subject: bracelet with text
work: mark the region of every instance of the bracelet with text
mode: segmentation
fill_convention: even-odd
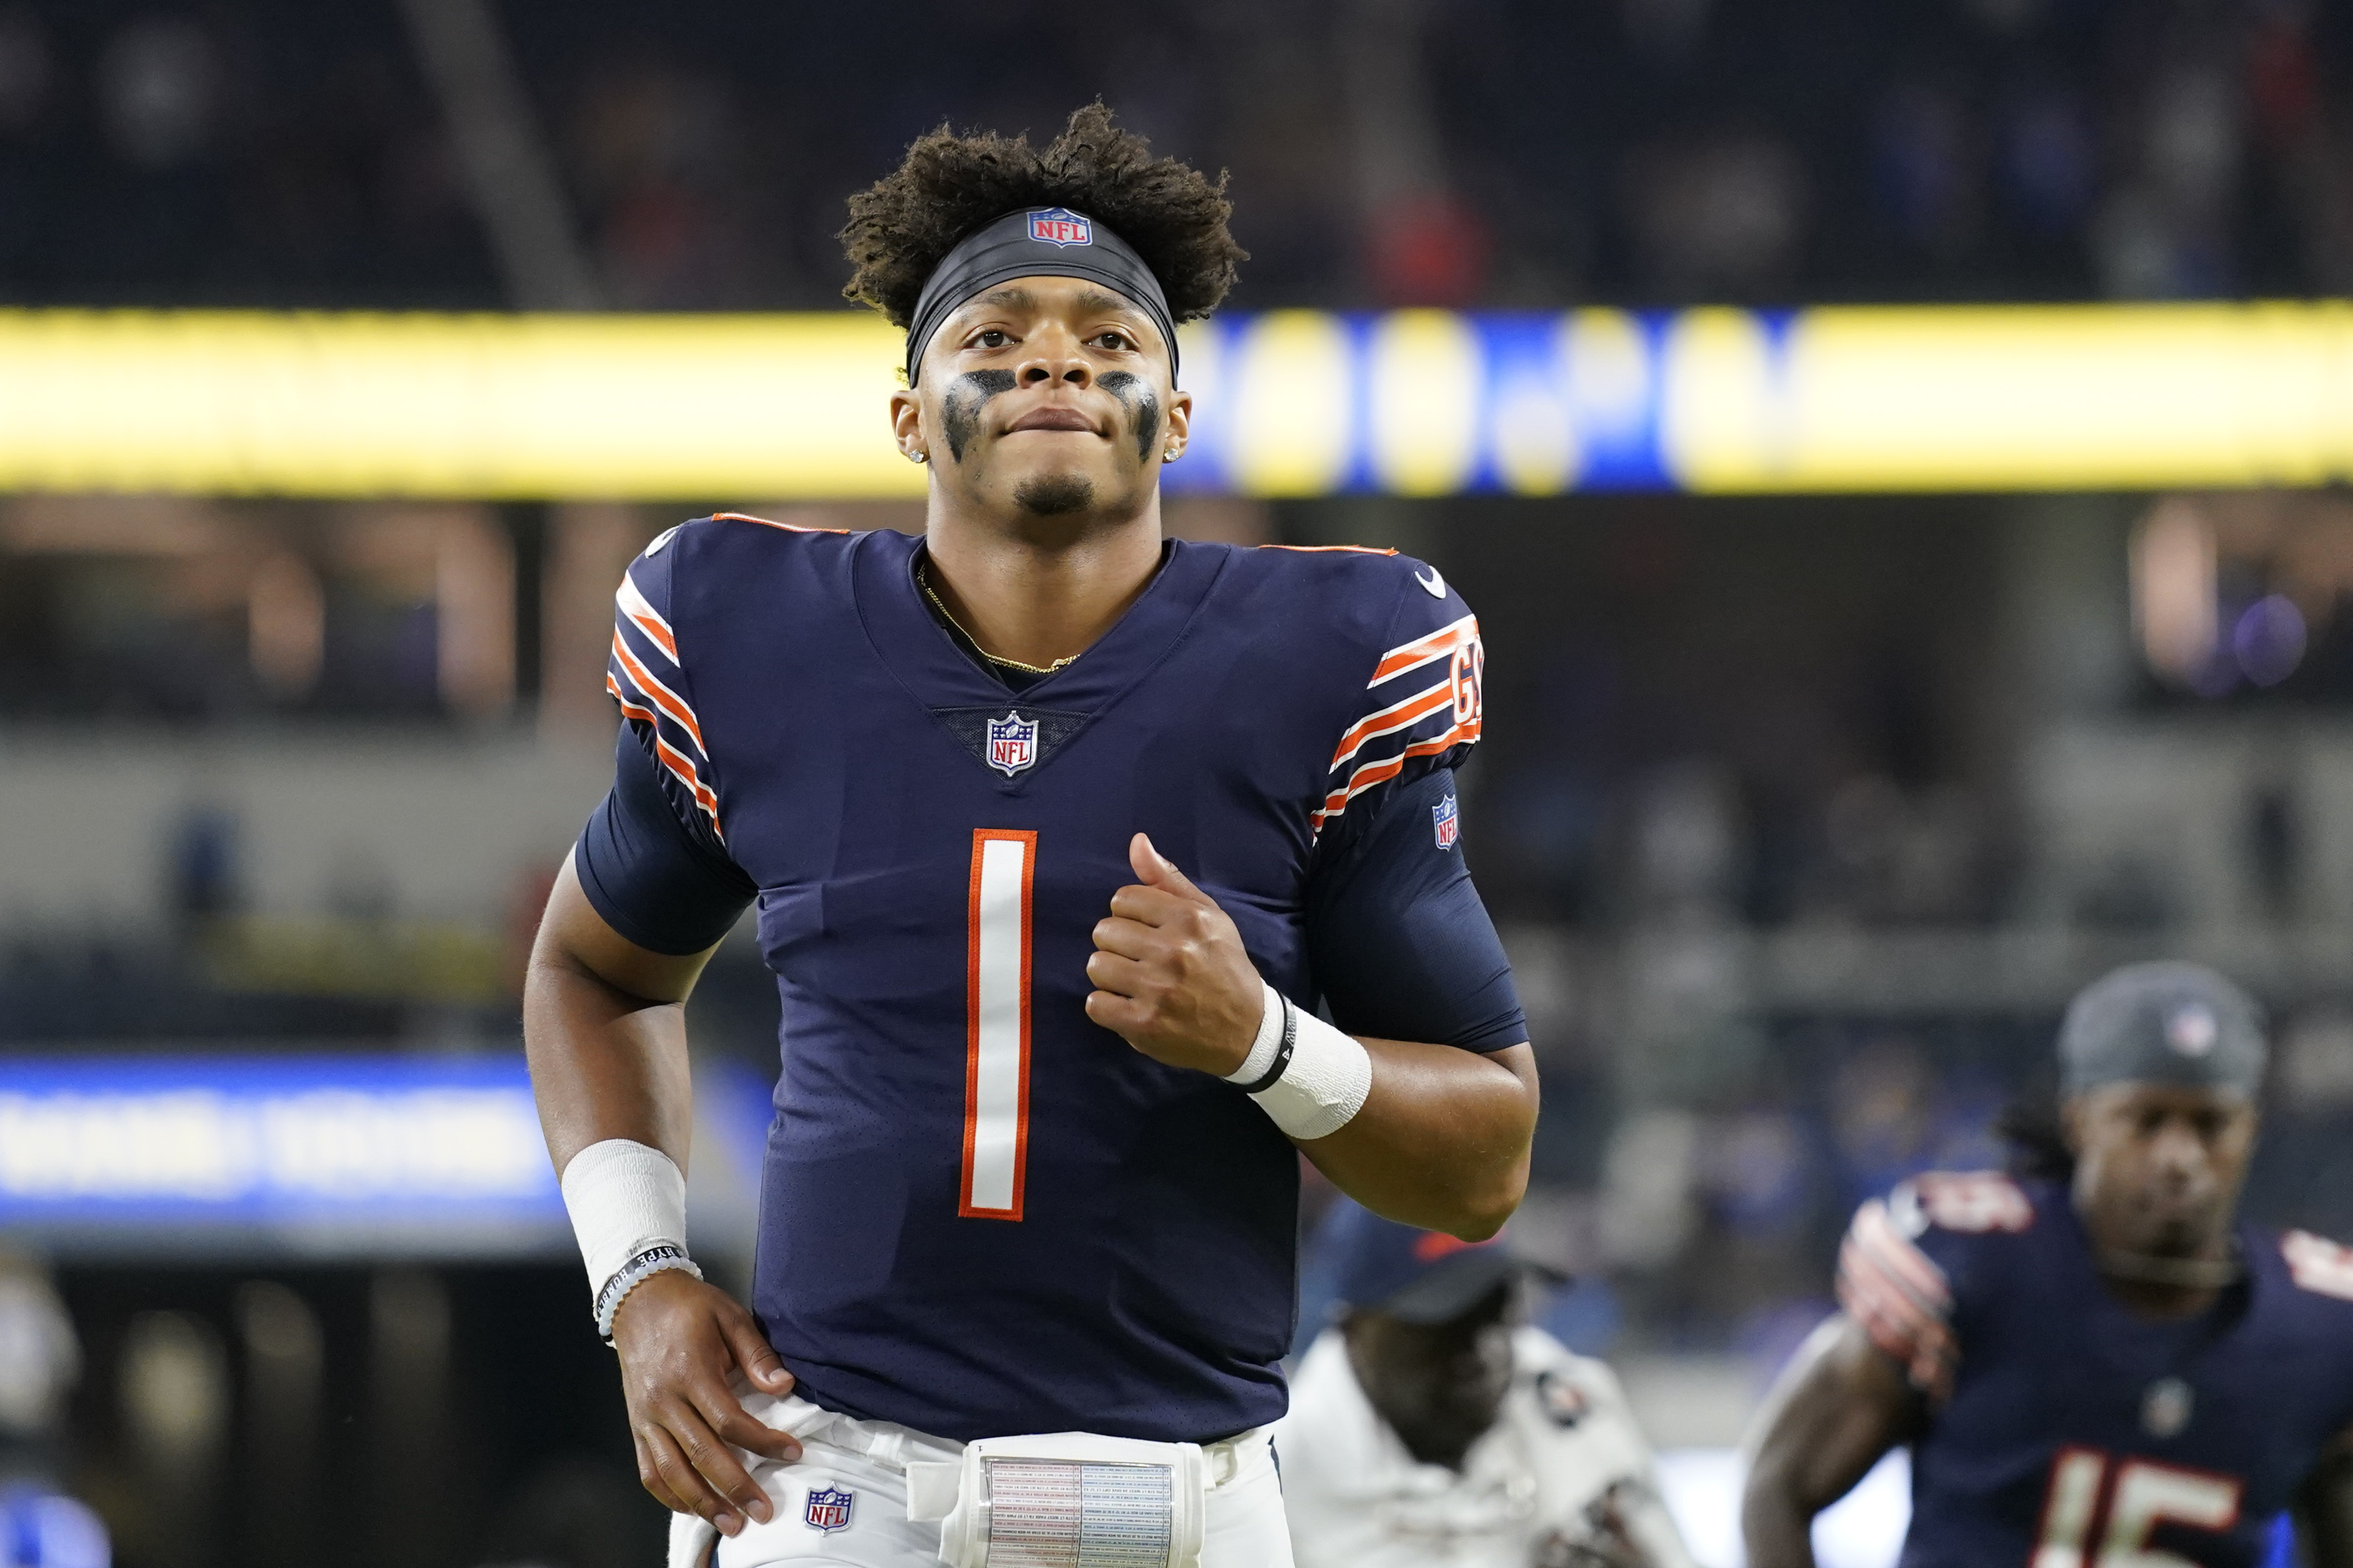
[[[638,1285],[657,1273],[673,1269],[684,1271],[699,1281],[704,1277],[682,1247],[665,1244],[643,1250],[628,1260],[601,1289],[596,1301],[596,1323],[599,1338],[608,1346],[613,1343],[613,1324],[620,1304]]]

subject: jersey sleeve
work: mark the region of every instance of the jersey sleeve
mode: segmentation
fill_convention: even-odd
[[[661,786],[690,831],[724,851],[716,793],[700,721],[691,700],[691,687],[670,616],[671,574],[678,552],[670,549],[678,529],[658,537],[628,568],[616,593],[616,623],[608,658],[607,690],[618,703],[627,724],[661,772]]]
[[[2281,1239],[2280,1249],[2292,1280],[2301,1289],[2345,1302],[2353,1302],[2353,1248],[2300,1229],[2288,1232]]]
[[[1526,1042],[1528,1035],[1508,959],[1462,858],[1453,772],[1441,765],[1356,805],[1320,847],[1308,885],[1306,926],[1312,971],[1337,1026],[1355,1035],[1456,1046],[1483,1053]]]
[[[1913,1386],[1938,1402],[1949,1394],[1959,1368],[1962,1347],[1956,1324],[1967,1292],[1988,1276],[1988,1245],[2002,1235],[2025,1232],[2035,1223],[2033,1201],[2012,1178],[1998,1172],[1926,1173],[1898,1184],[1886,1198],[1862,1205],[1841,1248],[1838,1286],[1840,1303],[1879,1348],[1903,1366]]]
[[[661,781],[666,776],[631,729],[625,727],[617,739],[615,784],[591,817],[575,846],[575,867],[584,891],[607,923],[628,941],[654,952],[677,955],[701,952],[723,938],[757,892],[752,879],[680,816]]]
[[[1356,810],[1377,806],[1382,795],[1439,768],[1458,766],[1482,734],[1484,655],[1475,616],[1435,568],[1401,557],[1396,564],[1405,572],[1386,636],[1329,765],[1324,799],[1313,816],[1319,836]]]
[[[608,660],[607,689],[620,705],[625,722],[617,742],[615,784],[575,845],[575,864],[585,892],[606,921],[627,939],[653,951],[679,954],[701,952],[722,938],[756,892],[756,885],[727,854],[707,752],[670,612],[672,530],[631,563],[617,593],[616,626]]]

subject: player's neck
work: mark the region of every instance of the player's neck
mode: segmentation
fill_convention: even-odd
[[[2194,1255],[2176,1256],[2143,1254],[2094,1245],[2094,1263],[2109,1293],[2136,1315],[2154,1319],[2179,1319],[2199,1315],[2212,1307],[2224,1289],[2235,1282],[2243,1270],[2226,1237]]]
[[[2108,1293],[2136,1317],[2167,1321],[2194,1317],[2210,1310],[2221,1297],[2221,1290],[2215,1287],[2165,1284],[2128,1278],[2109,1271],[2103,1261],[2102,1281]]]
[[[2204,1238],[2189,1250],[2157,1252],[2137,1248],[2105,1235],[2093,1215],[2084,1215],[2095,1266],[2108,1292],[2136,1315],[2154,1319],[2179,1319],[2207,1311],[2243,1271],[2232,1232],[2227,1229]]]
[[[1110,629],[1151,581],[1163,556],[1156,498],[1140,515],[1122,520],[1081,516],[1004,520],[969,516],[935,505],[926,522],[929,583],[956,623],[986,653],[1043,668],[1082,653]]]

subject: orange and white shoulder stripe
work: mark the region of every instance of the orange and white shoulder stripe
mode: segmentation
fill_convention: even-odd
[[[712,515],[712,521],[748,522],[786,532],[845,534],[854,531],[844,528],[796,524],[738,512],[718,512]]]
[[[626,577],[617,595],[618,613],[611,641],[606,687],[631,722],[643,725],[657,762],[681,784],[719,832],[715,793],[702,775],[708,766],[706,747],[697,715],[678,689],[654,673],[650,656],[639,654],[628,632],[636,635],[678,669],[675,636],[665,620]]]
[[[606,686],[629,721],[646,725],[656,762],[685,787],[700,809],[710,818],[714,834],[724,841],[716,807],[716,794],[703,780],[694,759],[670,742],[661,731],[661,713],[633,700],[614,673],[608,669]]]
[[[1860,1207],[1847,1237],[1877,1269],[1897,1283],[1924,1310],[1939,1317],[1950,1309],[1951,1300],[1948,1283],[1943,1270],[1898,1226],[1888,1204],[1873,1199]]]
[[[1435,660],[1450,658],[1458,648],[1478,640],[1478,624],[1474,615],[1465,615],[1456,621],[1387,652],[1378,662],[1367,684],[1368,689]]]
[[[1327,768],[1337,772],[1367,744],[1380,737],[1407,729],[1453,703],[1453,682],[1450,674],[1441,676],[1435,682],[1362,719],[1345,732]]]
[[[1311,826],[1317,834],[1356,797],[1398,776],[1411,759],[1436,755],[1481,738],[1484,706],[1480,693],[1482,657],[1475,616],[1468,616],[1385,652],[1377,662],[1367,690],[1397,682],[1397,696],[1351,725],[1339,739],[1327,771],[1342,777],[1311,817]],[[1417,685],[1402,678],[1438,663]],[[1400,735],[1409,742],[1392,753],[1385,742]],[[1434,733],[1413,733],[1437,722],[1445,726]]]
[[[1841,1305],[1883,1352],[1904,1364],[1914,1385],[1935,1394],[1948,1391],[1957,1358],[1957,1344],[1949,1322],[1953,1303],[1945,1272],[1905,1235],[1885,1204],[1874,1199],[1862,1205],[1841,1247],[1837,1287]]]
[[[612,669],[608,668],[607,678],[607,689],[621,708],[627,718],[650,725],[659,723],[659,714],[652,709],[632,700],[629,692],[624,689]]]
[[[670,624],[642,594],[630,575],[625,572],[616,593],[617,612],[622,620],[634,626],[676,667],[679,659],[674,631]]]
[[[1333,820],[1344,813],[1353,799],[1399,775],[1408,762],[1423,757],[1440,755],[1458,745],[1479,739],[1481,721],[1475,720],[1456,723],[1431,738],[1410,744],[1397,755],[1360,764],[1345,785],[1328,793],[1322,807],[1311,814],[1311,829],[1318,833]]]
[[[691,736],[698,752],[708,753],[699,724],[691,707],[673,689],[659,679],[631,649],[617,626],[611,644],[614,665],[640,697]]]
[[[657,761],[686,787],[697,805],[710,819],[715,835],[724,841],[718,816],[715,793],[703,782],[692,760],[668,742],[656,730],[653,736]]]

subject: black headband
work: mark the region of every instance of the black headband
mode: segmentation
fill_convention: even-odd
[[[1161,284],[1141,258],[1119,237],[1088,216],[1061,207],[1022,208],[990,221],[961,239],[926,279],[912,316],[907,336],[906,375],[909,386],[915,384],[921,356],[930,339],[950,313],[988,288],[1018,276],[1061,276],[1086,279],[1113,289],[1149,316],[1167,343],[1174,380],[1177,352],[1174,324]]]

